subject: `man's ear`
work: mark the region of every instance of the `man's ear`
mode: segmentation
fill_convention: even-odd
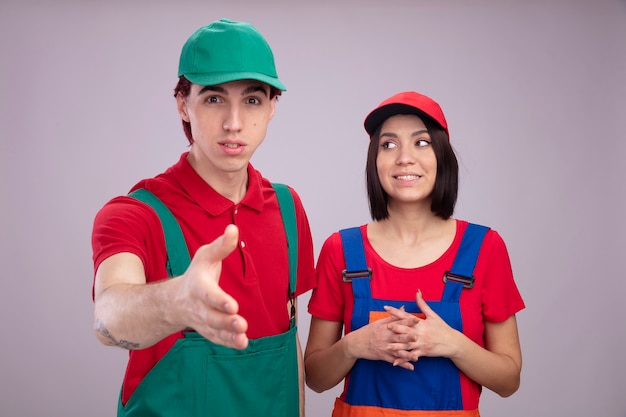
[[[176,96],[177,105],[177,109],[180,116],[182,120],[186,122],[190,122],[189,116],[187,108],[187,97],[183,96],[182,92],[178,92]]]
[[[276,104],[278,97],[279,96],[274,96],[271,100],[270,105],[271,103],[271,108],[269,118],[270,121],[272,119],[275,113],[276,108]]]

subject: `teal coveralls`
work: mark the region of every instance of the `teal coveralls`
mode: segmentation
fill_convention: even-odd
[[[297,346],[297,330],[295,318],[295,297],[298,245],[298,239],[293,198],[288,188],[281,184],[273,184],[280,207],[288,243],[290,280],[289,293],[292,303],[290,327],[286,333],[250,340],[246,350],[238,350],[214,344],[190,328],[144,378],[126,404],[122,405],[120,396],[118,407],[118,417],[169,417],[226,416],[291,417],[299,416],[299,392]],[[134,190],[131,196],[151,206],[159,216],[164,232],[168,257],[167,274],[171,277],[183,275],[190,262],[190,255],[179,224],[166,206],[153,194],[144,189]]]

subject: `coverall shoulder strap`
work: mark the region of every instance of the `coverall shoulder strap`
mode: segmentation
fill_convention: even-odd
[[[343,229],[339,231],[342,241],[343,251],[346,264],[346,268],[343,272],[343,281],[350,282],[354,278],[371,278],[371,269],[367,266],[362,235],[360,227],[353,227],[351,228]]]
[[[475,267],[483,240],[490,227],[469,223],[465,231],[459,248],[452,267],[448,274],[456,276],[471,278]],[[343,229],[339,231],[342,240],[344,256],[346,263],[346,270],[344,273],[344,279],[349,281],[350,276],[356,274],[366,275],[369,271],[366,262],[361,230],[358,226],[353,228]]]
[[[485,226],[469,223],[465,231],[451,269],[445,272],[443,278],[445,285],[442,300],[459,302],[458,301],[464,288],[473,289],[475,279],[474,274],[474,270],[484,238],[489,228]]]
[[[472,277],[483,240],[490,227],[469,223],[465,231],[452,267],[450,271],[451,274],[466,277]]]
[[[129,196],[141,201],[151,207],[159,217],[163,231],[166,245],[167,257],[167,270],[170,277],[180,276],[184,273],[191,262],[188,248],[179,224],[172,213],[162,201],[151,192],[145,189],[137,189],[130,193]]]
[[[298,235],[295,210],[295,206],[292,194],[288,187],[284,184],[276,183],[271,184],[275,190],[287,239],[287,243],[289,260],[290,286],[290,294],[294,294],[296,290],[298,257]]]

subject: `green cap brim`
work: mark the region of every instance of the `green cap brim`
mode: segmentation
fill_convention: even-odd
[[[282,91],[286,91],[286,88],[282,82],[277,78],[258,73],[250,72],[229,72],[225,73],[197,74],[182,74],[192,83],[204,86],[214,85],[241,80],[256,80],[265,83]]]

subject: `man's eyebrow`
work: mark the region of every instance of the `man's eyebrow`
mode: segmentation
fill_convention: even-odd
[[[266,94],[267,97],[268,93],[266,86],[263,84],[255,84],[250,86],[243,91],[242,95],[247,95],[256,92],[262,92],[265,96]]]
[[[198,95],[200,95],[206,92],[207,91],[211,91],[215,92],[226,93],[226,91],[223,87],[215,85],[210,85],[212,86],[205,86],[199,91]]]
[[[243,96],[256,92],[263,92],[267,97],[268,93],[267,90],[263,84],[259,83],[260,84],[255,84],[248,87],[242,92]],[[224,94],[227,94],[227,91],[222,87],[218,85],[214,85],[210,86],[205,86],[199,91],[198,95],[201,95],[208,91],[216,92]]]

